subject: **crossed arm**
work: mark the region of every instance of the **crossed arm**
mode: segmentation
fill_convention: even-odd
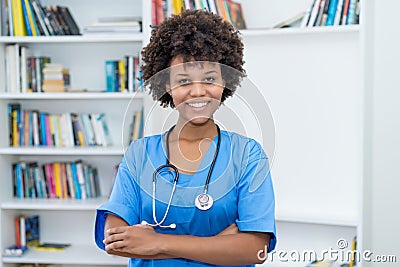
[[[251,232],[240,232],[234,223],[216,236],[206,237],[201,237],[186,235],[173,235],[156,233],[151,226],[138,225],[130,226],[122,219],[109,213],[106,220],[104,236],[105,236],[104,243],[106,246],[106,252],[110,254],[133,258],[150,259],[184,258],[217,265],[242,265],[258,263],[262,263],[262,259],[269,242],[269,234],[265,233]],[[259,251],[263,251],[260,255]]]

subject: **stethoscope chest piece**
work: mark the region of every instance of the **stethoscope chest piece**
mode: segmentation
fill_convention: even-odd
[[[201,193],[203,194],[199,194],[195,199],[195,205],[198,209],[203,211],[207,210],[211,208],[213,204],[213,199],[210,195],[206,193]]]

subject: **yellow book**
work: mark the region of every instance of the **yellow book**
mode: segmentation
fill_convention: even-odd
[[[13,110],[12,113],[12,123],[13,121],[12,130],[12,145],[15,147],[19,147],[19,139],[18,124],[17,120],[18,116],[18,112],[17,110]]]
[[[85,146],[85,142],[83,133],[80,129],[80,131],[78,131],[77,135],[78,133],[78,137],[79,141],[81,147],[84,147]]]
[[[356,261],[355,256],[356,246],[357,240],[355,236],[352,241],[352,252],[350,261],[349,266],[349,267],[353,267],[355,263],[355,259]]]
[[[12,0],[12,13],[13,19],[14,35],[17,36],[26,36],[27,34],[23,16],[22,4],[21,0]]]
[[[61,174],[62,188],[63,198],[65,199],[69,198],[68,193],[67,175],[66,170],[66,163],[62,163],[61,166]]]
[[[125,79],[125,73],[126,75],[125,66],[125,61],[123,60],[119,60],[118,63],[118,68],[120,83],[120,92],[124,92],[126,90]]]
[[[62,192],[62,187],[60,171],[60,163],[54,163],[54,169],[55,187],[55,192],[56,198],[61,198],[63,197]]]
[[[28,0],[23,0],[25,3],[26,8],[28,15],[30,27],[32,32],[32,36],[38,36],[38,34],[36,30],[34,19],[32,12],[31,6]]]
[[[180,13],[182,8],[183,8],[183,4],[182,0],[173,0],[172,4],[173,6],[173,12],[171,13],[175,14],[179,14]]]
[[[60,115],[54,115],[56,116],[57,124],[57,129],[56,129],[58,133],[59,134],[55,136],[58,137],[58,142],[59,146],[63,147],[64,146],[66,145],[63,143],[62,136],[62,130],[61,126]]]

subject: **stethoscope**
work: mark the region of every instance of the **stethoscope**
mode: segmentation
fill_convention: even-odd
[[[167,225],[162,225],[166,218],[170,208],[172,200],[176,187],[179,177],[179,172],[176,166],[175,166],[169,162],[169,136],[171,132],[175,126],[172,126],[167,133],[166,138],[166,149],[167,155],[166,164],[160,166],[153,172],[152,189],[152,213],[153,219],[155,223],[151,224],[145,221],[140,222],[143,225],[147,225],[155,227],[168,228],[176,229],[176,224],[174,223]],[[172,188],[167,207],[163,217],[159,223],[156,217],[156,203],[155,205],[156,184],[157,176],[165,172],[171,172],[171,168],[174,175],[173,188]],[[211,208],[213,204],[213,198],[208,193],[208,189],[211,176],[219,152],[221,139],[220,129],[218,125],[216,125],[217,131],[217,144],[213,159],[207,177],[206,182],[204,186],[203,193],[199,194],[195,199],[195,205],[198,209],[203,211],[207,210]]]

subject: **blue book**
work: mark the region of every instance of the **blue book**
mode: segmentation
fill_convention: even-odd
[[[24,0],[19,0],[17,1],[21,1],[22,5],[23,15],[24,16],[25,26],[27,33],[28,36],[33,36],[31,27],[29,22],[29,18],[28,14],[27,7]]]
[[[87,165],[83,164],[83,170],[85,185],[87,198],[92,198],[93,196],[91,188],[90,179],[89,167]]]
[[[28,8],[32,17],[33,26],[35,30],[35,31],[37,34],[37,36],[40,36],[40,33],[36,22],[35,15],[33,8],[33,7],[30,1],[28,1],[28,5],[29,4],[27,8]]]
[[[33,112],[31,111],[29,111],[29,124],[28,128],[29,126],[28,133],[28,142],[29,146],[33,146]]]
[[[106,81],[106,92],[115,92],[116,90],[115,83],[116,85],[115,76],[116,66],[116,62],[112,60],[107,60],[105,63]]]
[[[348,9],[348,13],[346,23],[346,25],[353,25],[355,21],[355,16],[356,0],[350,0],[349,6]]]
[[[326,22],[326,26],[332,26],[334,23],[335,16],[338,2],[338,0],[331,0],[329,4],[328,13],[327,21]]]
[[[71,165],[72,175],[75,192],[75,195],[76,199],[81,199],[81,192],[80,185],[78,180],[77,173],[76,163],[74,162],[72,162]]]
[[[39,114],[40,127],[40,131],[41,141],[40,145],[45,146],[47,145],[46,138],[46,133],[45,118],[46,114],[42,113]]]
[[[24,198],[24,190],[22,168],[21,163],[17,163],[16,166],[16,188],[17,198]]]

